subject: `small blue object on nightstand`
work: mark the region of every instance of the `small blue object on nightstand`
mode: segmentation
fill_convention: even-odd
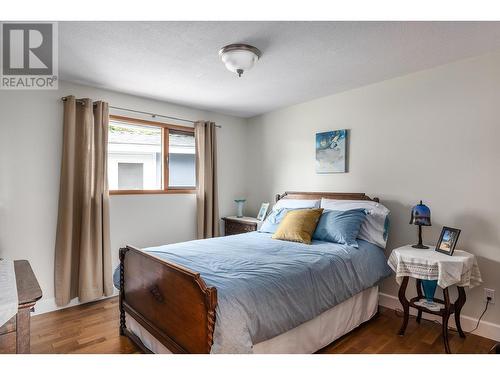
[[[419,240],[418,244],[411,246],[419,249],[428,249],[428,246],[423,245],[422,240],[422,226],[431,226],[431,213],[429,208],[420,201],[420,203],[412,208],[410,224],[418,225],[419,229],[418,232],[418,236]]]
[[[235,199],[234,202],[236,203],[237,207],[237,213],[236,217],[238,218],[242,218],[243,216],[243,210],[244,204],[246,201],[246,199]]]
[[[421,280],[424,294],[426,300],[429,305],[434,305],[434,297],[437,286],[437,280]]]

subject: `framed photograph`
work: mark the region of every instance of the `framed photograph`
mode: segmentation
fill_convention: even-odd
[[[257,216],[257,220],[262,221],[265,219],[270,203],[268,202],[264,203],[262,203],[261,207]]]
[[[461,230],[459,229],[447,227],[443,227],[440,237],[435,250],[437,251],[451,256],[455,249]]]
[[[345,173],[346,169],[347,129],[343,129],[341,130],[336,130],[316,134],[316,141],[315,145],[316,151],[316,173],[322,174],[325,173]]]

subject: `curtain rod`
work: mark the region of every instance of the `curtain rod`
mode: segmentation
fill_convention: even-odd
[[[150,116],[153,118],[159,117],[174,120],[188,122],[194,124],[195,122],[196,121],[175,117],[158,114],[148,112],[140,111],[126,108],[111,106],[110,104],[109,108],[110,108],[122,111],[126,111]],[[82,99],[76,99],[77,104],[78,103],[83,104],[86,102]],[[61,99],[63,102],[67,100],[67,97],[62,97]],[[215,125],[218,129],[222,127],[219,125]]]

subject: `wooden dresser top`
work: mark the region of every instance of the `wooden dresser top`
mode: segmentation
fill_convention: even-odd
[[[30,265],[30,263],[26,260],[14,260],[14,266],[16,275],[16,279],[18,295],[19,305],[30,304],[34,303],[42,297],[42,291]]]

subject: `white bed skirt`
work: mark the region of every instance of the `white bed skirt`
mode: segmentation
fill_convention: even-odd
[[[253,345],[253,352],[257,354],[295,354],[314,353],[352,330],[373,317],[377,311],[378,305],[378,285],[359,293],[330,309],[313,319],[300,325],[293,329],[271,339]],[[154,353],[163,354],[172,354],[169,350],[128,314],[126,314],[126,322],[127,328],[140,338],[143,344]]]

